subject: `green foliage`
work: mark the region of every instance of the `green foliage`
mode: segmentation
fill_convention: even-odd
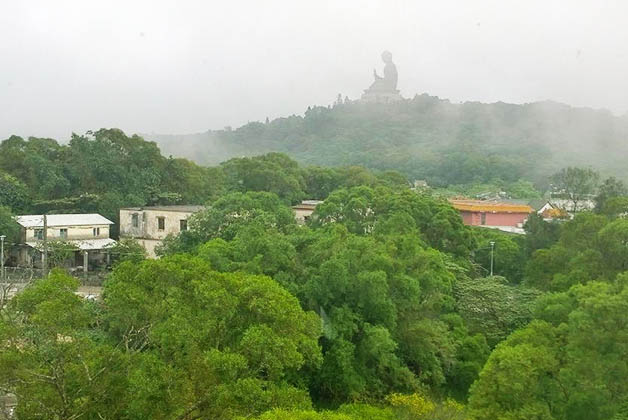
[[[374,189],[363,187],[356,187],[351,189],[340,189],[331,194],[325,202],[318,206],[313,216],[312,226],[316,227],[331,223],[340,223],[346,226],[349,232],[360,234],[394,231],[399,233],[415,230],[419,231],[422,239],[431,246],[442,251],[466,257],[475,244],[470,230],[463,225],[460,216],[446,201],[433,198],[425,194],[418,194],[409,190],[397,191],[381,187]]]
[[[30,202],[30,198],[27,190],[24,184],[14,177],[0,171],[0,206],[8,207],[15,211],[19,211],[26,208]]]
[[[628,189],[622,181],[615,178],[615,177],[611,177],[604,180],[602,184],[599,187],[598,192],[595,198],[595,210],[600,213],[609,215],[614,213],[612,206],[609,209],[609,201],[619,197],[628,195]]]
[[[0,383],[3,390],[9,390],[17,396],[16,416],[20,418],[80,418],[119,417],[123,407],[125,359],[119,350],[95,338],[91,333],[90,324],[96,320],[90,304],[83,301],[75,293],[78,285],[76,280],[60,272],[53,271],[49,277],[38,281],[12,300],[0,313],[0,340],[2,347],[0,354]]]
[[[256,227],[262,231],[276,229],[285,232],[296,227],[293,210],[288,206],[275,194],[266,192],[235,192],[227,194],[216,201],[207,209],[193,215],[189,220],[189,230],[180,233],[177,237],[168,238],[160,250],[160,254],[165,255],[191,251],[201,244],[215,238],[230,240],[234,238],[240,230]]]
[[[0,235],[6,236],[5,241],[5,245],[19,242],[20,230],[20,226],[15,222],[13,213],[9,207],[0,206]]]
[[[170,204],[178,202],[201,203],[216,196],[223,188],[223,178],[213,169],[207,169],[182,159],[170,159],[163,157],[155,143],[148,142],[136,135],[128,137],[119,129],[103,129],[81,136],[74,134],[68,145],[61,145],[51,139],[41,139],[32,137],[27,140],[14,136],[0,143],[0,205],[8,205],[19,211],[31,210],[37,212],[98,212],[117,222],[119,208],[125,206],[159,204]]]
[[[567,167],[554,174],[550,179],[554,184],[554,188],[568,200],[570,201],[572,210],[576,212],[582,209],[581,202],[592,196],[596,192],[599,181],[599,173],[589,168],[571,167]]]
[[[320,321],[315,314],[303,312],[295,298],[268,277],[241,274],[222,274],[212,271],[206,262],[185,255],[137,264],[123,262],[115,270],[105,289],[106,319],[109,333],[128,348],[144,349],[138,363],[130,372],[130,395],[137,395],[131,408],[134,417],[151,418],[171,417],[188,411],[204,418],[228,418],[240,414],[258,413],[273,407],[306,408],[310,406],[309,399],[298,378],[300,370],[317,368],[321,360],[317,339],[320,333]],[[157,405],[143,403],[152,400],[163,402]]]
[[[470,406],[475,419],[511,418],[516,419],[532,418],[547,419],[609,419],[620,410],[628,395],[628,387],[625,378],[628,373],[628,362],[625,357],[628,346],[628,341],[624,332],[628,326],[625,314],[628,309],[628,292],[624,274],[615,285],[593,282],[583,285],[576,285],[566,292],[545,296],[539,303],[536,320],[525,328],[516,332],[498,346],[490,357],[478,380],[471,389]]]
[[[464,271],[450,256],[429,246],[429,241],[446,249],[463,252],[473,244],[473,238],[448,204],[405,190],[398,191],[382,187],[375,189],[358,187],[333,193],[317,212],[312,228],[295,226],[291,211],[287,215],[291,223],[281,223],[285,209],[275,196],[253,193],[228,195],[194,220],[188,236],[182,235],[172,244],[185,245],[187,238],[200,238],[192,243],[207,242],[191,248],[214,268],[226,272],[243,271],[271,276],[298,297],[304,308],[319,313],[323,320],[323,365],[311,379],[311,393],[316,401],[340,402],[364,398],[379,398],[393,391],[413,391],[421,383],[447,388],[447,382],[454,382],[454,374],[466,375],[450,389],[463,397],[486,357],[486,345],[476,337],[470,337],[461,322],[442,321],[439,316],[453,309],[452,289],[456,276]],[[345,200],[355,203],[360,202],[365,216],[360,217],[346,209]],[[424,235],[416,225],[425,227]],[[372,229],[362,228],[371,222]],[[375,210],[371,219],[370,208]]]
[[[118,264],[127,261],[138,264],[146,258],[146,250],[137,240],[130,238],[125,238],[118,241],[112,246],[108,248],[108,252],[110,253],[113,264]]]
[[[259,147],[280,150],[298,138],[304,142],[288,151],[308,161],[317,152],[323,162],[342,160],[343,168],[302,167],[282,153],[229,160],[215,168],[204,168],[184,159],[163,158],[155,144],[117,130],[102,130],[73,138],[67,146],[48,139],[10,137],[0,145],[0,230],[17,242],[19,229],[12,218],[15,211],[98,212],[115,221],[120,206],[206,202],[206,209],[190,218],[188,230],[166,239],[159,260],[145,260],[143,250],[136,241],[121,241],[111,249],[115,269],[103,288],[104,302],[83,301],[76,296],[77,281],[58,272],[34,283],[0,309],[0,390],[17,394],[19,418],[220,419],[251,418],[272,419],[467,420],[466,407],[448,398],[466,401],[470,386],[472,415],[479,419],[621,419],[628,402],[626,322],[628,272],[626,202],[624,185],[611,177],[599,188],[596,213],[582,213],[563,223],[548,223],[534,213],[527,222],[525,237],[466,227],[449,203],[428,191],[410,191],[406,177],[427,178],[431,185],[452,185],[447,192],[481,193],[488,190],[526,198],[539,196],[532,184],[521,178],[534,172],[530,162],[546,158],[541,149],[503,153],[494,141],[506,134],[483,125],[482,106],[461,105],[452,129],[429,120],[433,106],[449,106],[426,96],[384,107],[363,104],[311,109],[305,116],[246,126],[221,136],[251,153],[250,138],[259,138]],[[590,197],[597,182],[595,171],[569,167],[556,175],[556,188],[574,202]],[[290,205],[304,198],[325,199],[304,227],[296,224]],[[60,266],[76,252],[68,243],[49,242],[51,263]],[[494,240],[494,277],[481,278],[490,264],[489,242]],[[496,103],[500,118],[515,118],[515,111]],[[375,172],[351,164],[365,161]],[[442,136],[451,140],[435,146]],[[387,171],[392,165],[404,173]],[[406,139],[421,136],[416,144]]]
[[[526,234],[524,240],[524,250],[527,257],[537,250],[551,247],[554,243],[558,241],[560,233],[560,225],[558,222],[550,221],[545,221],[542,216],[534,212],[529,215],[524,225],[524,227]]]
[[[474,260],[481,268],[484,275],[490,274],[491,254],[491,247],[490,242],[494,242],[493,249],[493,271],[495,275],[505,277],[510,281],[514,283],[521,282],[523,275],[523,267],[522,262],[526,259],[522,248],[523,242],[520,236],[507,233],[496,230],[483,228],[475,228],[474,232],[478,246],[474,253]]]
[[[273,410],[265,413],[254,420],[290,420],[294,419],[301,420],[464,420],[468,419],[465,407],[461,404],[449,399],[444,401],[435,401],[420,394],[390,394],[385,400],[385,404],[373,405],[356,403],[343,405],[335,411],[297,411]]]
[[[626,219],[610,220],[604,216],[591,213],[581,213],[561,227],[559,241],[549,248],[536,250],[527,264],[525,274],[525,283],[543,290],[564,291],[574,284],[583,283],[593,280],[612,281],[617,274],[627,269],[625,254]]]
[[[360,165],[375,170],[398,170],[410,179],[426,179],[432,187],[478,183],[515,182],[520,179],[547,184],[547,177],[559,167],[588,164],[624,178],[628,175],[624,159],[628,152],[625,140],[628,123],[622,117],[614,117],[611,113],[572,107],[550,102],[516,105],[499,102],[488,104],[470,102],[459,104],[423,94],[407,100],[389,104],[371,104],[356,102],[333,107],[312,107],[302,115],[276,119],[267,124],[253,122],[233,130],[210,131],[194,135],[150,136],[168,153],[195,159],[205,164],[216,164],[236,156],[251,156],[276,151],[286,153],[301,163],[328,166]]]
[[[72,243],[64,240],[49,240],[46,245],[48,254],[47,264],[49,268],[68,268],[73,264],[76,252],[80,249]],[[38,243],[38,248],[40,252],[43,252],[43,243]]]
[[[494,346],[505,338],[516,329],[524,327],[533,317],[533,304],[540,293],[533,289],[529,289],[519,286],[512,286],[502,277],[490,277],[461,281],[456,284],[455,293],[457,301],[456,306],[458,312],[463,318],[471,333],[481,333],[485,335],[489,345]]]
[[[265,155],[251,158],[235,158],[225,162],[221,166],[226,178],[226,183],[229,190],[242,192],[249,191],[265,191],[277,194],[281,198],[285,200],[287,204],[295,204],[304,198],[305,183],[297,163],[285,155],[277,153],[270,153]]]

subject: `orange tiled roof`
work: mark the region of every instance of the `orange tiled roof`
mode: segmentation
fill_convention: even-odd
[[[475,200],[460,200],[457,199],[453,200],[449,200],[453,207],[459,211],[482,212],[507,213],[530,213],[534,212],[533,208],[528,205],[522,205],[489,201]]]

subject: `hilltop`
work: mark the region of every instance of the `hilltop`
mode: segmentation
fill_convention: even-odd
[[[427,179],[432,185],[464,184],[500,180],[511,182],[521,178],[543,183],[547,176],[564,166],[592,166],[605,173],[628,178],[628,169],[624,164],[624,158],[628,153],[628,118],[615,116],[608,111],[574,107],[549,101],[518,105],[500,102],[489,104],[470,102],[456,104],[444,99],[423,94],[410,99],[389,104],[369,104],[355,101],[328,107],[311,107],[302,115],[275,119],[267,123],[253,122],[236,129],[211,130],[204,133],[183,135],[144,135],[147,139],[157,142],[164,154],[190,158],[201,164],[215,164],[236,156],[251,156],[274,151],[286,153],[301,163],[330,166],[345,165],[362,165],[373,169],[401,171],[410,178]]]

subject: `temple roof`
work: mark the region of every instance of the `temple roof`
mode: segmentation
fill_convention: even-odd
[[[503,213],[531,213],[535,210],[529,205],[505,203],[501,202],[477,200],[462,200],[456,199],[454,200],[450,200],[450,202],[454,208],[460,211],[480,212]]]

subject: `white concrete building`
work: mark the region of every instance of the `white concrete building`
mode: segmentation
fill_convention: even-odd
[[[43,215],[22,215],[14,217],[21,228],[20,246],[18,252],[18,265],[40,265],[43,257],[43,245],[44,237],[51,242],[66,242],[76,249],[74,259],[69,265],[82,266],[86,270],[91,266],[106,264],[108,259],[107,249],[117,242],[109,237],[110,226],[114,223],[99,214],[50,214],[45,216],[46,224]]]
[[[146,250],[149,258],[156,258],[155,249],[167,236],[171,234],[175,235],[183,231],[188,229],[187,223],[187,219],[193,214],[204,209],[206,207],[195,205],[175,205],[171,206],[159,206],[124,208],[120,209],[120,239],[129,238],[136,239]]]

